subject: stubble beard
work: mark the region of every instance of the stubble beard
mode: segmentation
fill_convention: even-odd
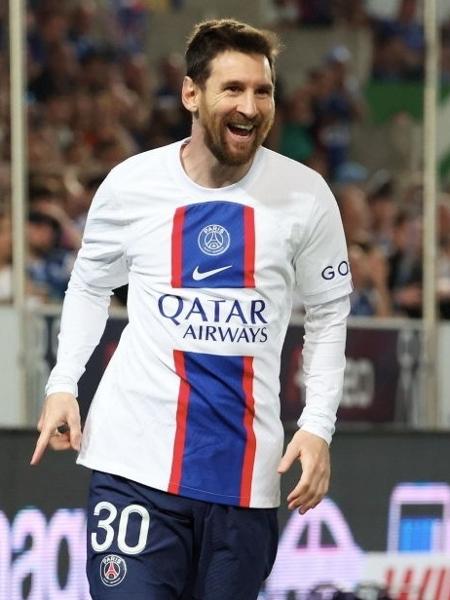
[[[273,122],[273,117],[266,120],[258,120],[255,124],[255,136],[251,143],[240,151],[233,150],[230,148],[226,138],[227,127],[223,119],[214,123],[208,112],[201,121],[206,145],[218,162],[224,165],[232,167],[236,167],[244,165],[250,162],[258,149],[263,143],[266,138],[271,126]]]

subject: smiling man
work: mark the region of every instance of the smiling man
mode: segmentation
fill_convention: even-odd
[[[88,576],[93,600],[128,598],[139,600],[254,600],[275,559],[277,543],[277,507],[280,501],[279,478],[293,463],[301,463],[301,478],[287,498],[288,506],[303,513],[315,507],[327,492],[330,472],[328,445],[331,439],[343,383],[345,332],[351,286],[343,229],[335,200],[323,179],[309,168],[261,147],[273,121],[276,43],[271,35],[230,19],[199,23],[188,42],[182,100],[192,117],[191,138],[132,157],[112,170],[98,190],[90,210],[83,241],[64,302],[57,362],[46,388],[47,395],[38,427],[41,432],[31,464],[37,464],[46,447],[79,450],[78,462],[93,469],[88,509]],[[306,309],[303,358],[307,401],[298,428],[282,457],[283,431],[279,416],[279,370],[282,345],[290,317],[292,290],[299,287]],[[111,289],[129,282],[128,307],[129,323],[102,378],[81,435],[76,384],[105,327]]]
[[[199,155],[205,160],[207,155],[199,150],[206,146],[210,159],[215,159],[216,166],[220,168],[222,179],[225,175],[235,182],[246,173],[257,150],[265,140],[274,119],[274,84],[272,71],[275,49],[268,56],[269,40],[265,40],[267,45],[266,54],[253,52],[245,54],[235,49],[224,49],[214,57],[208,56],[206,32],[200,31],[192,40],[188,56],[188,75],[185,79],[182,92],[182,97],[185,107],[194,114],[191,142],[186,147],[184,154],[185,168],[189,171],[189,160],[195,165],[199,161],[194,158]],[[217,186],[217,181],[205,181],[205,185]],[[212,48],[216,53],[218,48],[215,44]],[[226,180],[218,185],[226,185]]]

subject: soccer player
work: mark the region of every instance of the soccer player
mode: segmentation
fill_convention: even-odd
[[[330,470],[328,449],[343,383],[345,332],[351,286],[344,235],[336,203],[324,180],[311,169],[261,147],[273,121],[276,43],[270,34],[232,20],[204,21],[195,27],[186,50],[187,71],[182,90],[182,103],[192,115],[192,135],[188,139],[132,157],[114,168],[102,183],[92,203],[81,248],[70,281],[63,308],[57,363],[49,378],[32,465],[38,463],[46,447],[79,450],[78,462],[93,470],[88,508],[88,573],[92,599],[183,600],[254,600],[274,561],[277,543],[276,508],[279,504],[279,477],[294,463],[301,462],[301,478],[287,498],[289,508],[304,513],[316,505],[327,492]],[[296,432],[282,457],[283,431],[279,416],[279,371],[281,350],[290,315],[292,290],[298,285],[306,308],[304,363],[307,401]],[[111,289],[129,282],[128,304],[129,322],[96,392],[81,436],[76,384],[104,329]]]

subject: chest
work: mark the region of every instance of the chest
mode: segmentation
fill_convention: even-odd
[[[192,287],[249,288],[268,285],[280,278],[291,278],[293,257],[301,240],[301,225],[290,213],[254,204],[215,200],[161,208],[143,210],[131,227],[127,256],[131,271],[161,284],[168,283],[173,287]]]

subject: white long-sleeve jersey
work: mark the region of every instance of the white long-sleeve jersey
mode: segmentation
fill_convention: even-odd
[[[120,475],[158,489],[188,497],[241,506],[270,507],[279,505],[279,477],[276,470],[282,452],[283,430],[279,416],[279,370],[281,349],[290,317],[292,290],[298,286],[307,310],[304,363],[308,402],[299,422],[301,427],[330,441],[341,394],[344,365],[345,327],[351,283],[343,229],[335,200],[323,179],[311,169],[261,147],[247,175],[240,181],[224,188],[208,189],[195,184],[182,169],[180,142],[132,157],[114,168],[99,188],[89,212],[82,247],[77,258],[64,303],[57,361],[46,388],[47,394],[65,390],[77,396],[77,383],[104,329],[112,289],[128,282],[128,324],[98,387],[86,421],[78,462],[91,468]]]

